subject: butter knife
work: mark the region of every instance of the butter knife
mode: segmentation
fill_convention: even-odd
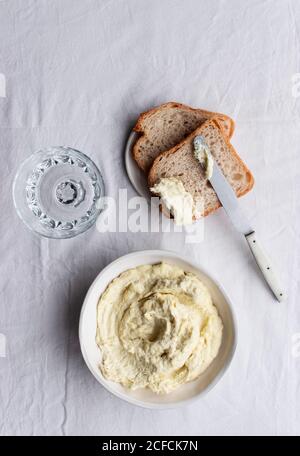
[[[278,280],[270,259],[258,240],[257,234],[240,207],[238,199],[234,191],[214,159],[207,145],[203,136],[199,135],[194,138],[195,155],[205,172],[210,169],[209,175],[206,176],[211,184],[231,222],[238,231],[243,234],[247,242],[259,268],[262,272],[263,276],[269,287],[278,301],[283,301],[286,297],[285,293]],[[206,155],[203,162],[195,152],[200,150],[199,146],[203,148]]]

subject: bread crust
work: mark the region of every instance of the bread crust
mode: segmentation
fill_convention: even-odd
[[[134,145],[132,150],[132,154],[134,159],[137,163],[140,168],[145,172],[147,172],[147,169],[145,169],[143,162],[140,158],[139,150],[140,144],[144,141],[147,136],[143,126],[146,119],[150,116],[150,117],[160,111],[162,111],[167,108],[179,108],[183,109],[187,111],[200,112],[205,116],[209,118],[214,117],[223,119],[225,121],[229,122],[230,126],[229,133],[224,130],[226,136],[230,138],[232,137],[235,127],[235,121],[225,114],[217,113],[205,110],[195,108],[176,102],[168,102],[144,112],[140,114],[136,124],[133,129],[133,130],[141,135],[136,141]]]
[[[254,182],[254,177],[249,169],[240,157],[230,142],[228,136],[224,132],[223,128],[216,118],[208,120],[182,141],[171,149],[167,151],[163,152],[157,156],[152,165],[149,171],[148,178],[148,184],[149,188],[154,186],[158,178],[156,173],[156,169],[161,157],[167,157],[173,154],[184,145],[193,139],[196,135],[200,135],[203,129],[207,127],[207,125],[213,125],[218,127],[222,134],[227,146],[232,154],[236,157],[239,162],[243,167],[245,173],[248,177],[248,186],[244,189],[236,193],[239,198],[247,193],[253,188]],[[205,211],[203,215],[206,216],[216,211],[220,207],[222,206],[218,199],[218,203],[214,207],[209,209]]]

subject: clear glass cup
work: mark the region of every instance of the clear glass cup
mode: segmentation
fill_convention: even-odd
[[[20,166],[15,177],[13,185],[13,194],[14,204],[18,214],[25,224],[32,230],[40,235],[51,238],[71,238],[85,231],[92,226],[103,209],[101,201],[104,195],[104,184],[102,176],[99,170],[92,160],[83,153],[68,147],[50,147],[39,151],[27,158]]]

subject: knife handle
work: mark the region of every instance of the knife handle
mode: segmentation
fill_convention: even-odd
[[[284,292],[282,288],[279,283],[270,260],[267,254],[266,254],[257,238],[255,231],[245,236],[246,239],[254,257],[258,266],[260,269],[267,283],[278,301],[283,301],[286,297]]]

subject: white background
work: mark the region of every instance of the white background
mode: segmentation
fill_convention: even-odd
[[[98,0],[5,0],[0,2],[0,72],[6,77],[6,98],[0,98],[1,203],[0,250],[0,332],[7,337],[6,357],[0,357],[0,434],[5,435],[131,435],[300,434],[300,354],[292,340],[300,333],[299,273],[300,233],[300,99],[293,95],[293,76],[300,71],[300,2],[296,0]],[[205,241],[196,246],[185,245],[182,234],[101,233],[94,229],[72,240],[61,241],[42,239],[33,235],[18,218],[12,205],[11,184],[19,163],[34,151],[49,145],[70,145],[88,154],[102,170],[109,195],[116,196],[119,188],[128,188],[131,196],[135,195],[126,177],[123,164],[123,150],[126,137],[139,112],[170,99],[229,114],[236,120],[236,130],[232,142],[253,173],[256,181],[253,191],[240,200],[276,265],[289,296],[287,302],[279,304],[272,297],[258,273],[250,253],[221,210],[205,220]],[[113,397],[94,380],[81,357],[77,334],[79,313],[84,296],[92,280],[103,267],[122,254],[145,248],[164,248],[183,253],[203,266],[221,282],[233,301],[238,320],[239,338],[237,351],[230,369],[220,383],[203,399],[185,408],[166,411],[150,411],[134,407]]]

